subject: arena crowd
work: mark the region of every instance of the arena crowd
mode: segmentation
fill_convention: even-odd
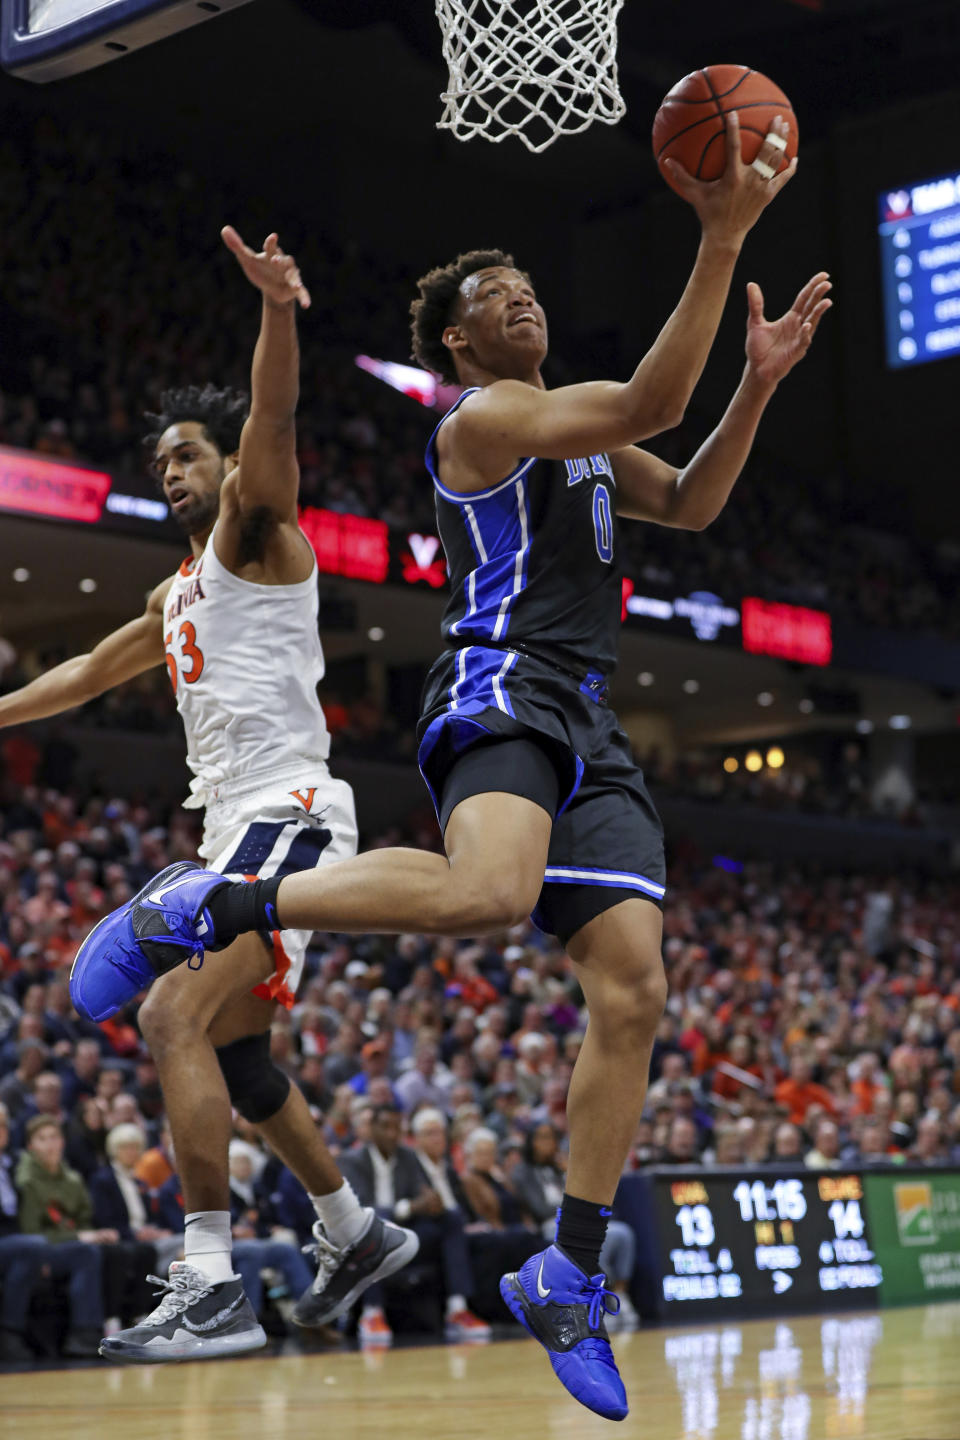
[[[698,747],[670,757],[653,748],[635,755],[657,799],[685,798],[711,805],[744,805],[775,813],[891,821],[914,827],[927,825],[960,807],[960,779],[947,767],[915,777],[909,786],[874,786],[867,753],[860,739],[850,736],[840,744],[834,736],[821,734],[786,747],[782,765],[750,771],[740,758],[733,772],[723,766],[730,747]],[[38,784],[64,789],[94,782],[82,755],[85,730],[181,735],[182,727],[165,669],[158,667],[77,709],[66,720],[41,729],[4,732],[0,737],[0,759],[22,784]],[[385,709],[371,693],[342,700],[325,681],[322,699],[336,758],[413,765],[417,754],[413,719]],[[11,646],[6,666],[0,649],[0,695],[16,690],[42,672],[70,657],[64,647],[16,656]]]
[[[218,238],[227,220],[244,230],[251,199],[203,184],[186,169],[171,176],[164,158],[131,157],[90,132],[63,134],[50,116],[28,126],[18,115],[0,134],[0,189],[7,202],[0,257],[7,284],[0,299],[0,444],[105,465],[122,474],[143,473],[141,416],[169,385],[212,382],[247,387],[257,314]],[[724,515],[703,533],[680,535],[654,526],[628,527],[629,568],[636,581],[676,595],[709,589],[731,604],[748,594],[829,609],[835,618],[888,628],[960,633],[960,551],[947,540],[929,548],[895,530],[897,510],[891,505],[886,529],[878,528],[883,498],[874,490],[861,503],[843,473],[810,475],[765,454],[761,440]],[[303,503],[383,519],[395,527],[428,531],[434,526],[432,495],[424,473],[423,446],[438,417],[355,367],[360,353],[403,362],[408,354],[407,313],[416,277],[392,262],[333,244],[314,228],[288,233],[281,222],[282,240],[295,251],[313,295],[313,308],[301,327],[303,355],[299,442]],[[687,461],[719,417],[691,413],[681,428],[657,438],[650,448],[678,467]],[[560,334],[548,372],[552,385],[582,378],[560,358],[577,350],[575,339]],[[446,257],[424,255],[424,269]]]
[[[673,857],[663,940],[671,996],[656,1041],[648,1103],[626,1168],[672,1165],[960,1165],[960,901],[955,882],[846,874],[755,863],[732,875],[683,850]],[[317,1122],[359,1192],[372,1174],[371,1145],[394,1164],[394,1214],[440,1231],[438,1264],[430,1275],[415,1269],[386,1291],[376,1344],[393,1328],[440,1329],[442,1291],[463,1291],[477,1322],[506,1320],[496,1297],[496,1276],[541,1246],[564,1182],[567,1086],[588,1019],[568,959],[552,939],[525,925],[481,942],[317,934],[297,1004],[276,1014],[273,1057],[304,1090]],[[100,1334],[151,1308],[147,1273],[161,1273],[179,1250],[184,1211],[156,1071],[137,1029],[137,1004],[98,1027],[75,1016],[66,980],[77,945],[94,923],[171,860],[195,855],[195,820],[140,803],[17,784],[7,771],[0,826],[0,1359],[23,1361],[38,1352],[93,1355]],[[284,1333],[289,1305],[312,1276],[303,1253],[315,1215],[301,1187],[238,1118],[230,1151],[236,1263],[253,1302],[277,1336]],[[615,1225],[605,1263],[625,1302],[634,1263],[635,1236]],[[426,824],[406,838],[435,844]]]

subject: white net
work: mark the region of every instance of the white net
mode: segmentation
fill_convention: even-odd
[[[618,86],[616,21],[625,0],[435,0],[443,37],[443,55],[449,67],[448,89],[441,96],[445,106],[437,128],[448,129],[461,141],[480,136],[497,143],[512,134],[537,154],[562,135],[578,134],[595,121],[615,125],[626,111]]]

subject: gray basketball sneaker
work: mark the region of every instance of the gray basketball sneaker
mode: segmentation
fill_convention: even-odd
[[[245,1294],[239,1276],[214,1285],[199,1268],[176,1260],[169,1266],[169,1279],[165,1281],[156,1276],[147,1276],[166,1292],[155,1310],[136,1325],[103,1339],[99,1348],[100,1356],[114,1361],[144,1363],[216,1358],[242,1353],[264,1347],[267,1338]]]
[[[313,1228],[314,1242],[303,1247],[304,1252],[314,1255],[318,1268],[317,1278],[297,1302],[292,1313],[293,1320],[300,1326],[313,1327],[328,1323],[349,1309],[369,1286],[401,1269],[418,1253],[420,1242],[416,1233],[384,1220],[371,1211],[371,1222],[353,1245],[338,1250],[328,1239],[321,1223],[317,1221]]]

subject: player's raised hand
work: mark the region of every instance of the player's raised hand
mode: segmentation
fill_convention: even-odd
[[[726,113],[726,163],[723,176],[713,181],[698,180],[674,159],[665,159],[661,163],[669,171],[673,184],[698,214],[705,235],[740,243],[766,207],[793,177],[797,166],[796,156],[782,172],[777,173],[787,142],[789,126],[782,116],[776,117],[754,161],[748,166],[742,159],[738,111],[732,110]]]
[[[783,378],[806,353],[822,317],[833,303],[827,295],[832,285],[826,272],[818,272],[802,288],[789,310],[779,320],[767,321],[763,313],[763,297],[759,286],[752,281],[747,285],[748,312],[746,350],[749,369],[762,383],[773,385]]]
[[[247,246],[234,228],[228,225],[221,230],[222,239],[229,250],[233,253],[248,279],[274,304],[291,304],[297,301],[304,309],[311,305],[310,295],[303,283],[295,260],[280,249],[278,235],[274,232],[266,237],[263,251],[257,253]]]

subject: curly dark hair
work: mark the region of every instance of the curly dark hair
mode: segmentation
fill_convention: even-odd
[[[517,268],[513,256],[499,249],[472,250],[461,254],[450,264],[432,270],[417,281],[419,295],[411,304],[412,355],[418,364],[440,376],[443,382],[453,384],[458,379],[452,355],[442,340],[443,330],[451,323],[460,287],[466,278],[480,270],[493,267]]]
[[[211,383],[204,386],[190,386],[163,391],[160,399],[161,409],[159,413],[146,412],[143,417],[149,427],[143,438],[144,447],[152,451],[167,428],[180,421],[193,421],[203,425],[207,438],[216,445],[222,456],[232,455],[239,447],[241,430],[249,410],[249,397],[245,392],[228,388],[218,389]]]

